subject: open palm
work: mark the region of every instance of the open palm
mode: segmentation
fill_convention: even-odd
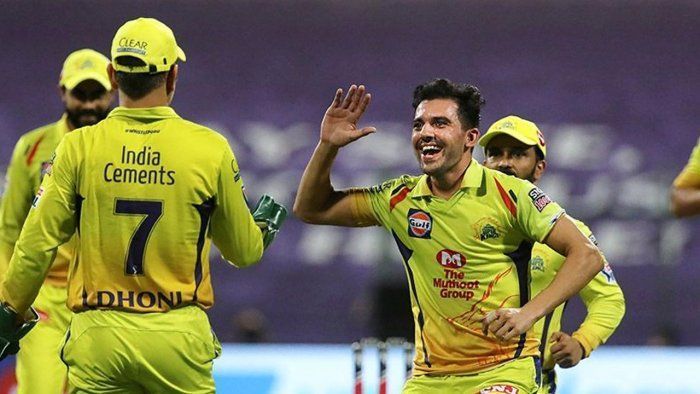
[[[327,110],[322,121],[321,128],[321,141],[328,143],[336,147],[341,147],[377,130],[373,127],[365,127],[358,130],[357,123],[370,103],[371,95],[365,92],[365,88],[362,84],[361,86],[352,85],[344,99],[342,98],[343,92],[342,88],[337,90],[333,101]]]

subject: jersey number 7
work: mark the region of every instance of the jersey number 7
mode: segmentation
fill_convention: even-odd
[[[115,203],[115,214],[122,215],[145,215],[133,234],[130,241],[126,259],[125,270],[125,275],[143,275],[144,256],[146,244],[155,225],[163,214],[163,201],[154,200],[137,200],[117,199]]]

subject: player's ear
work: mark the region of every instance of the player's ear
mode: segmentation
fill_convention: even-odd
[[[173,95],[172,94],[175,90],[178,77],[178,75],[179,69],[177,64],[176,64],[172,66],[168,72],[166,79],[166,91],[168,95],[169,96]]]
[[[64,87],[66,86],[58,85],[57,88],[57,90],[62,102],[65,103],[66,103],[66,99],[67,89]]]
[[[535,166],[535,170],[533,175],[536,180],[540,179],[543,175],[545,171],[547,165],[546,160],[542,159],[543,160],[537,160],[537,162]]]
[[[473,149],[476,145],[480,135],[479,130],[476,128],[472,128],[465,131],[465,148],[468,149]]]
[[[112,89],[112,91],[114,91],[118,90],[118,84],[116,78],[116,72],[113,67],[111,63],[109,63],[107,67],[107,70],[109,77]]]

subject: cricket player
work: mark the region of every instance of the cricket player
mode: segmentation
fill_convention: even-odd
[[[541,339],[539,350],[543,366],[541,394],[556,393],[556,376],[554,368],[556,363],[563,368],[573,367],[611,336],[621,321],[625,311],[625,302],[622,290],[617,283],[610,265],[606,262],[602,271],[580,290],[579,294],[587,309],[586,319],[572,335],[561,331],[561,321],[566,302],[558,307],[534,324],[534,334]],[[478,142],[485,150],[484,166],[537,184],[545,171],[547,146],[543,135],[534,123],[516,116],[508,116],[495,122]],[[546,288],[564,263],[564,257],[542,243],[536,243],[533,248],[530,262],[531,294],[536,295]],[[595,244],[595,238],[589,228],[582,222],[574,220],[579,230]]]
[[[350,86],[346,97],[339,88],[322,121],[320,139],[302,177],[294,207],[295,213],[306,222],[356,227],[382,225],[391,233],[402,257],[409,284],[415,328],[416,352],[413,375],[403,389],[403,393],[535,393],[539,385],[539,340],[531,330],[533,324],[582,288],[604,265],[597,249],[577,228],[560,207],[531,183],[483,167],[472,158],[472,151],[477,142],[482,97],[476,87],[438,79],[416,87],[413,100],[412,146],[424,175],[399,177],[370,188],[357,188],[338,191],[331,186],[330,175],[332,164],[340,148],[375,131],[373,127],[358,128],[357,124],[372,99],[363,86]],[[567,257],[550,287],[531,300],[528,283],[530,254],[534,242],[543,242]]]
[[[105,56],[91,49],[81,49],[70,54],[64,62],[59,81],[60,95],[65,107],[64,115],[57,121],[24,134],[17,143],[8,169],[6,187],[0,207],[0,277],[4,275],[33,199],[48,168],[55,149],[65,135],[77,128],[97,123],[106,117],[114,96],[107,72],[109,61]],[[66,378],[66,367],[60,359],[59,350],[66,333],[71,314],[66,304],[67,296],[66,286],[69,263],[74,254],[75,238],[59,247],[53,264],[34,304],[41,317],[40,324],[20,342],[22,350],[17,355],[16,374],[19,394],[63,394]]]
[[[238,164],[226,139],[215,131],[181,118],[170,106],[178,76],[178,61],[186,58],[171,29],[154,18],[139,18],[121,25],[113,40],[108,71],[112,86],[118,89],[120,104],[102,122],[70,132],[60,143],[34,200],[0,291],[0,341],[11,352],[21,332],[23,319],[48,271],[58,246],[78,233],[76,258],[69,263],[68,306],[74,313],[60,356],[67,366],[70,393],[211,393],[215,391],[211,366],[221,347],[213,334],[205,310],[212,306],[213,298],[208,257],[212,239],[227,260],[241,268],[258,262],[284,219],[285,209],[266,196],[252,216],[246,203]]]
[[[693,150],[687,164],[680,174],[678,175],[673,184],[671,194],[671,212],[677,217],[687,217],[700,214],[700,137],[697,144]]]

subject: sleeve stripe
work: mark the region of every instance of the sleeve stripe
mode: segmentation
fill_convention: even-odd
[[[393,210],[396,205],[405,199],[408,194],[412,189],[409,188],[405,186],[399,192],[390,199],[390,211]]]
[[[40,144],[45,136],[41,136],[35,143],[32,147],[27,157],[26,162],[27,166],[31,165],[31,164]]]
[[[498,189],[500,195],[506,206],[513,216],[517,216],[517,207],[506,191],[504,189],[497,179],[494,178],[494,180]]]

